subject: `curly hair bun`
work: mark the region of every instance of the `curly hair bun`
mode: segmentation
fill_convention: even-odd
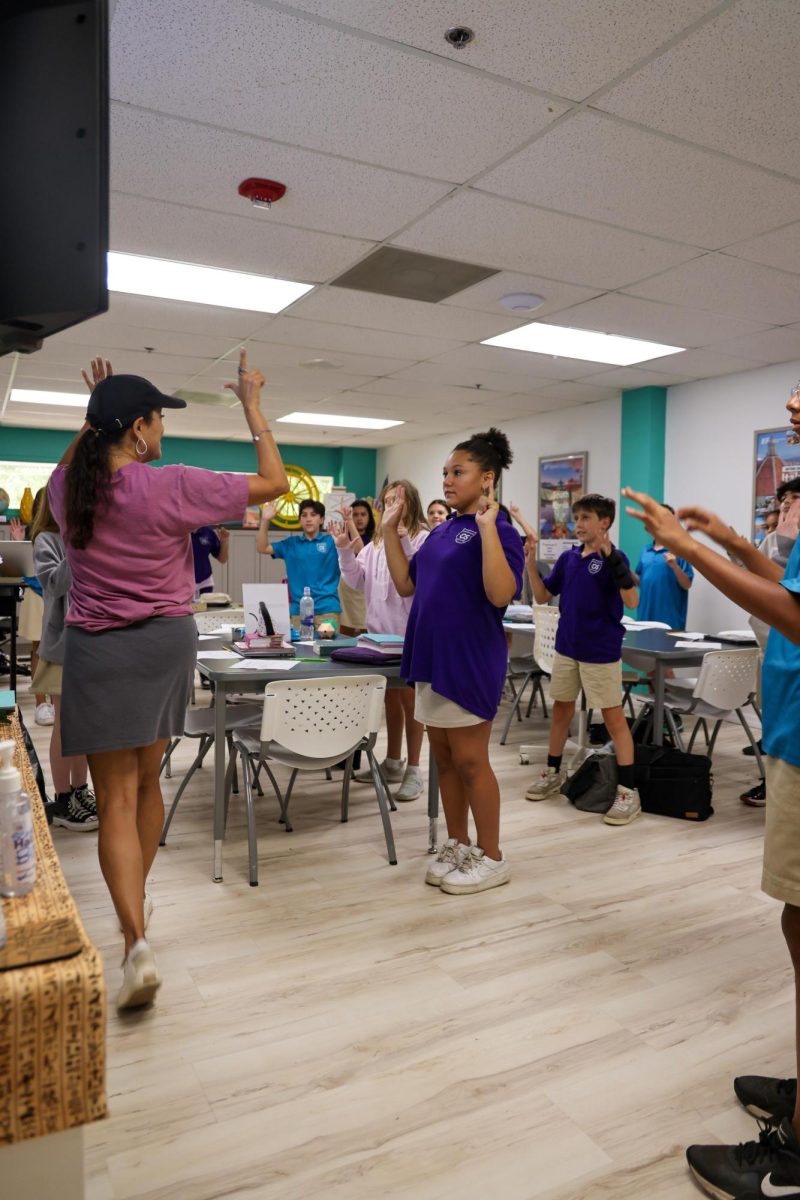
[[[501,469],[507,469],[513,460],[513,452],[507,435],[501,430],[495,427],[490,427],[486,432],[475,435],[477,439],[485,442],[492,447]]]

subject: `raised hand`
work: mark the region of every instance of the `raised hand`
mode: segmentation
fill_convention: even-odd
[[[675,565],[677,562],[677,558],[675,554],[670,551],[668,551],[665,556],[665,560],[668,565],[671,566]]]
[[[385,506],[382,516],[382,525],[389,528],[398,529],[405,510],[406,502],[405,489],[401,484],[395,490],[394,499],[390,505]]]
[[[260,403],[260,395],[261,389],[265,382],[265,378],[259,369],[248,367],[246,350],[242,349],[240,353],[238,373],[238,379],[236,383],[228,383],[224,385],[225,390],[231,390],[245,408],[257,408]]]
[[[647,531],[657,543],[685,558],[684,551],[690,550],[694,542],[685,528],[681,525],[680,520],[661,504],[645,493],[627,487],[622,490],[623,495],[640,507],[626,506],[626,512],[643,523]]]
[[[90,368],[92,373],[90,378],[86,370],[82,369],[81,372],[82,377],[90,393],[94,390],[98,383],[113,374],[113,370],[111,362],[100,357],[97,357],[91,360]]]
[[[17,518],[12,518],[10,522],[10,538],[14,541],[20,541],[25,540],[25,526],[23,522]]]
[[[513,518],[521,527],[527,538],[533,538],[535,543],[538,541],[538,532],[527,520],[523,515],[519,507],[512,503],[509,508]]]
[[[686,530],[701,532],[727,549],[734,543],[738,536],[735,530],[714,513],[704,508],[696,506],[687,506],[678,510],[677,516],[684,525]],[[667,548],[673,549],[672,545]]]
[[[332,521],[329,526],[328,533],[332,536],[337,549],[347,549],[351,544],[351,537],[344,524],[339,521]]]
[[[222,544],[228,542],[230,535],[230,530],[224,526],[217,526],[216,532]]]
[[[603,557],[607,557],[612,553],[613,547],[608,531],[606,531],[600,540],[598,546],[598,550]]]
[[[264,524],[271,522],[277,514],[277,505],[273,502],[268,502],[263,505],[261,515],[261,519]]]
[[[499,504],[494,496],[494,487],[491,485],[484,489],[484,493],[478,503],[478,507],[476,511],[476,523],[481,531],[495,525],[499,511]]]
[[[800,498],[794,500],[786,512],[781,516],[776,532],[785,537],[797,540],[800,530]]]

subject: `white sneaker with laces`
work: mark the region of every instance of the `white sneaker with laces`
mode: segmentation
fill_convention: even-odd
[[[640,815],[642,810],[638,790],[618,786],[615,799],[611,807],[604,816],[604,822],[610,825],[619,826],[628,824]]]
[[[34,717],[35,723],[41,726],[52,726],[55,721],[55,714],[54,705],[44,702],[36,706]]]
[[[390,766],[385,759],[380,765],[388,783],[403,783],[405,772],[405,760],[400,760],[399,766]],[[365,769],[355,772],[352,776],[353,781],[361,783],[372,783],[372,776],[368,765]]]
[[[145,1006],[151,1003],[162,981],[158,970],[153,952],[146,940],[140,939],[133,946],[123,961],[123,981],[117,999],[117,1009],[121,1010]]]
[[[400,787],[394,795],[394,799],[399,802],[406,802],[415,800],[421,796],[423,792],[423,782],[420,769],[417,767],[407,767]]]
[[[440,885],[441,890],[449,894],[460,895],[477,893],[510,882],[510,865],[506,859],[494,860],[487,857],[482,849],[471,847],[469,853],[455,869],[445,876]]]
[[[465,857],[469,855],[470,846],[459,843],[454,837],[446,840],[440,848],[436,857],[429,866],[425,878],[425,882],[433,886],[439,887],[443,879],[459,866]]]
[[[545,766],[538,777],[528,788],[525,794],[526,799],[532,801],[541,801],[559,795],[567,777],[565,772],[560,771],[551,766]]]

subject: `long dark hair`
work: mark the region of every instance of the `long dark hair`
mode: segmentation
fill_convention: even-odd
[[[364,499],[356,499],[352,505],[352,509],[361,508],[366,509],[369,518],[367,526],[363,533],[360,536],[365,546],[369,544],[374,538],[376,527],[376,521],[372,506],[368,500]]]
[[[499,483],[501,472],[511,464],[513,455],[507,435],[495,426],[485,432],[476,434],[457,445],[454,449],[467,452],[470,458],[478,464],[483,471],[494,473],[495,488]]]
[[[108,433],[89,428],[77,443],[67,474],[65,502],[65,530],[62,535],[75,549],[85,549],[93,537],[95,516],[108,502],[108,492],[111,476],[110,452],[112,447],[118,445],[126,435],[127,429]]]

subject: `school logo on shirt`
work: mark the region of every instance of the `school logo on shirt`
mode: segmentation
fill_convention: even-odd
[[[589,564],[588,569],[590,573],[594,574],[598,574],[602,570],[603,564],[600,559],[593,559]]]
[[[317,548],[318,552],[323,554],[327,552],[328,548],[327,542],[317,542]]]
[[[478,533],[477,529],[466,528],[460,531],[455,540],[456,544],[465,544],[472,540]]]

